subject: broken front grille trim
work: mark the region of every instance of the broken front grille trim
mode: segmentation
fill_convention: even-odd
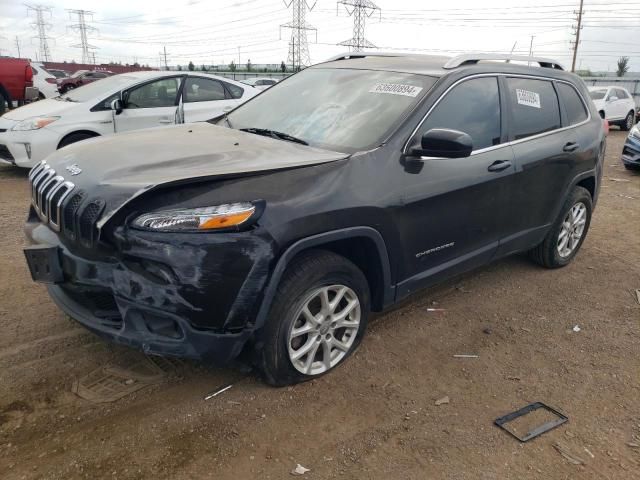
[[[73,182],[65,181],[62,176],[56,174],[55,170],[48,165],[45,160],[32,169],[29,175],[29,179],[31,186],[31,198],[34,209],[42,221],[51,225],[52,229],[56,231],[60,231],[62,208],[62,204],[75,188]],[[55,203],[52,200],[57,199]]]

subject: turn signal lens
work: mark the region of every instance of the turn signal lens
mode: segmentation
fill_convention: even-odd
[[[228,228],[241,225],[249,219],[255,212],[255,206],[247,202],[226,204],[216,206],[191,209],[181,209],[169,210],[144,214],[136,218],[132,223],[133,227],[156,231],[175,232],[203,231]]]

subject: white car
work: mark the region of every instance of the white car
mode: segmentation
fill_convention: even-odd
[[[91,83],[54,98],[39,101],[13,110],[0,117],[0,160],[22,167],[31,167],[57,149],[88,138],[120,132],[187,122],[203,121],[224,114],[260,92],[237,82],[205,73],[144,71],[115,75]]]
[[[39,94],[40,99],[51,98],[55,97],[59,95],[57,88],[56,77],[47,71],[41,63],[37,63],[31,62],[31,66],[33,74],[33,80],[34,86],[38,88],[40,95]]]
[[[614,86],[593,86],[589,88],[590,95],[600,114],[604,118],[608,120],[609,124],[619,125],[622,130],[629,131],[635,123],[635,118],[636,106],[633,98],[625,88]]]
[[[253,78],[248,78],[241,81],[243,83],[251,86],[255,88],[260,90],[264,90],[276,84],[278,81],[277,79],[266,77],[251,77]]]

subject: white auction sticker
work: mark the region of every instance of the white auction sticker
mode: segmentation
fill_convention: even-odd
[[[421,91],[423,87],[418,87],[410,85],[397,84],[385,83],[380,83],[373,86],[369,91],[371,93],[382,93],[398,95],[413,97],[416,97]]]
[[[518,104],[536,108],[541,109],[541,104],[540,96],[538,93],[520,89],[516,89],[517,99]]]

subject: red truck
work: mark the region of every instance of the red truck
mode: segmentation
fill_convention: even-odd
[[[33,86],[33,72],[31,68],[29,60],[17,58],[0,57],[0,116],[4,113],[6,108],[12,108],[14,102],[22,103],[26,100],[34,100],[38,98],[38,89]]]

